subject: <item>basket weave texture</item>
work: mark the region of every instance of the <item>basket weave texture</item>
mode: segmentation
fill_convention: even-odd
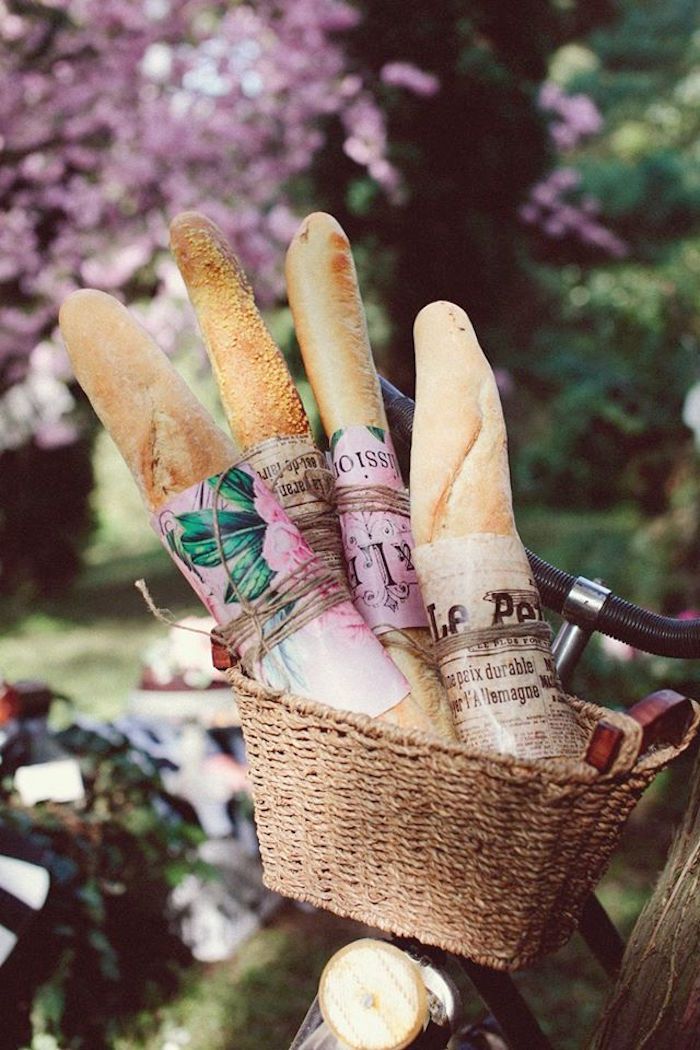
[[[697,727],[700,709],[680,746],[661,745],[637,759],[642,731],[631,719],[572,698],[581,736],[582,752],[596,722],[603,717],[625,729],[625,738],[613,768],[604,775],[577,759],[522,760],[481,754],[361,715],[337,711],[314,701],[269,690],[234,669],[227,673],[238,703],[250,764],[257,826],[266,886],[278,892],[387,931],[461,954],[496,970],[516,970],[563,945],[576,928],[584,902],[605,868],[630,810],[658,771],[687,746]]]

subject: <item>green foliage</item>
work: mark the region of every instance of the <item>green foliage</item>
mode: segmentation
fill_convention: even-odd
[[[697,35],[697,4],[692,0],[650,0],[643,4],[618,0],[619,17],[609,28],[593,33],[589,42],[598,59],[598,69],[574,76],[568,87],[591,94],[606,118],[605,135],[585,148],[576,159],[586,187],[602,201],[606,214],[616,219],[616,228],[630,245],[633,255],[654,266],[659,263],[659,253],[680,239],[697,233],[700,217],[700,179],[696,144],[700,130],[698,63],[700,44]]]
[[[533,340],[534,349],[527,373],[519,373],[520,386],[530,394],[520,406],[518,416],[519,451],[514,466],[519,494],[524,498],[563,506],[606,507],[632,499],[651,514],[661,512],[667,505],[679,452],[690,447],[690,436],[681,419],[684,398],[696,375],[700,332],[700,286],[696,278],[700,252],[700,241],[678,244],[655,269],[633,262],[588,269],[573,267],[541,273],[552,289],[552,314],[557,320],[543,325]],[[545,398],[548,410],[537,417],[537,406]]]
[[[268,588],[274,574],[262,555],[267,525],[254,506],[255,493],[253,476],[245,470],[233,467],[219,480],[209,479],[209,483],[235,510],[217,510],[215,519],[213,509],[208,508],[176,515],[182,532],[168,532],[168,540],[174,552],[187,563],[211,569],[224,563],[231,581],[227,587],[224,601],[233,603],[242,597],[252,601],[259,598]]]
[[[127,741],[116,733],[110,740],[74,725],[57,736],[65,750],[79,757],[86,790],[85,801],[73,804],[45,803],[26,809],[6,781],[2,786],[4,821],[42,847],[52,881],[52,890],[35,934],[17,948],[17,959],[12,959],[17,1000],[31,1005],[26,1038],[34,1038],[33,1046],[51,1045],[46,1041],[55,1038],[63,1050],[97,1050],[111,1046],[123,1017],[145,1007],[151,1008],[177,990],[180,975],[191,960],[189,954],[168,926],[167,909],[170,888],[190,872],[208,871],[196,858],[196,848],[203,838],[200,829],[166,801],[157,771],[149,759],[132,751]]]
[[[545,122],[536,105],[537,88],[546,75],[548,57],[566,38],[610,14],[609,2],[568,3],[566,13],[545,0],[528,0],[517,5],[489,0],[444,0],[421,8],[420,18],[409,17],[401,0],[362,0],[363,20],[350,38],[355,62],[378,80],[384,63],[407,60],[439,77],[441,89],[430,98],[380,84],[394,162],[402,174],[404,189],[400,203],[387,201],[349,159],[341,167],[333,150],[319,156],[314,168],[316,194],[344,225],[354,245],[371,240],[373,251],[366,260],[366,285],[382,295],[392,323],[389,372],[407,389],[412,385],[411,329],[417,312],[432,299],[453,300],[466,308],[496,363],[514,357],[509,350],[528,337],[534,319],[530,305],[539,295],[526,265],[526,238],[517,214],[528,190],[553,162]]]
[[[567,90],[591,94],[605,118],[605,132],[565,159],[582,173],[584,192],[599,199],[603,214],[628,244],[628,256],[620,262],[602,265],[567,246],[540,245],[537,275],[543,306],[526,361],[517,362],[517,379],[523,395],[515,412],[515,476],[520,498],[562,506],[607,507],[632,499],[649,515],[668,512],[680,464],[690,455],[691,438],[681,419],[684,396],[697,377],[700,345],[700,186],[697,146],[700,129],[697,15],[695,0],[648,0],[644,3],[618,0],[616,20],[593,33],[569,59],[565,51],[552,64]]]
[[[143,1015],[139,1025],[130,1025],[115,1043],[114,1050],[161,1050],[166,1043],[185,1046],[190,1050],[281,1050],[291,1043],[317,991],[319,978],[324,965],[336,950],[353,939],[366,935],[366,928],[337,918],[327,912],[303,913],[289,909],[273,927],[260,930],[241,947],[233,961],[205,970],[194,970],[187,975],[181,996],[162,1010],[157,1017]]]

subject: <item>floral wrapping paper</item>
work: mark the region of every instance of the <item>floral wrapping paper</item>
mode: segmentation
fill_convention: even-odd
[[[290,574],[302,576],[317,570],[317,558],[277,500],[249,465],[239,463],[220,475],[205,479],[175,496],[150,519],[157,534],[201,601],[219,624],[227,624],[241,616],[245,604],[280,595]],[[344,599],[287,635],[266,654],[254,657],[254,672],[261,682],[273,688],[287,689],[335,707],[376,716],[396,705],[410,691],[407,683],[351,603]],[[298,602],[291,600],[268,616],[263,615],[262,632],[266,637],[282,625],[291,626]],[[326,597],[343,588],[328,575],[322,577],[318,587]]]
[[[398,494],[405,491],[396,456],[389,434],[380,428],[357,425],[338,431],[332,436],[330,453],[340,507],[343,508],[343,491],[353,488],[360,493],[357,509],[340,509],[340,521],[349,582],[354,603],[376,634],[394,629],[428,626],[413,558],[413,541],[408,514],[387,508],[363,509],[361,505],[365,489],[368,505],[372,503],[372,489],[380,487]]]

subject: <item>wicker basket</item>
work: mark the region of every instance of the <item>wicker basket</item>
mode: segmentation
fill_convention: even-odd
[[[692,724],[680,746],[661,745],[638,759],[642,730],[631,719],[571,698],[584,741],[602,716],[624,728],[625,737],[612,769],[604,775],[577,759],[525,760],[475,754],[462,745],[426,739],[421,734],[264,688],[235,669],[227,673],[238,701],[251,769],[256,818],[266,885],[286,896],[308,902],[387,931],[441,947],[498,970],[516,970],[564,944],[576,928],[585,899],[600,878],[631,809],[657,772],[689,744],[699,719],[696,705]]]

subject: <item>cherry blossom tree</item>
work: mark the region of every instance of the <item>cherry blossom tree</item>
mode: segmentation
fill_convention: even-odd
[[[385,157],[386,135],[382,114],[360,76],[348,69],[341,35],[358,21],[357,10],[342,0],[266,0],[233,4],[203,0],[0,0],[0,449],[18,447],[30,440],[45,447],[71,441],[69,372],[54,333],[58,304],[74,287],[89,284],[134,297],[140,289],[149,292],[148,320],[167,349],[183,322],[172,289],[172,269],[165,256],[168,217],[182,208],[199,207],[226,229],[263,298],[278,292],[283,248],[297,223],[285,191],[291,179],[304,172],[324,141],[319,120],[338,115],[345,130],[345,152],[390,193],[396,190],[399,176]],[[435,90],[434,81],[409,64],[395,64],[386,77],[418,93]]]

